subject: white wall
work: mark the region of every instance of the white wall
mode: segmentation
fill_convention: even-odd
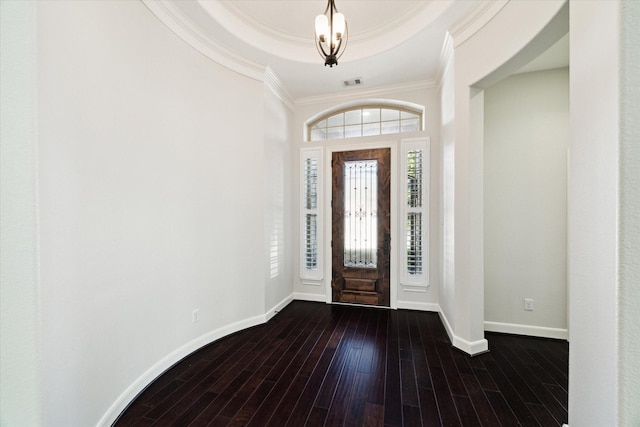
[[[620,347],[618,364],[621,368],[619,378],[619,425],[640,425],[640,346],[638,331],[640,325],[640,285],[640,207],[640,129],[640,55],[640,2],[627,1],[621,5],[621,72],[620,76],[621,116],[620,172],[619,255],[619,335],[618,340]]]
[[[485,90],[484,129],[484,241],[485,330],[567,339],[566,257],[567,151],[569,136],[569,70],[559,69],[513,75]],[[534,299],[534,311],[524,311],[523,298]]]
[[[619,27],[620,1],[583,2],[575,1],[571,3],[570,30],[570,149],[568,213],[569,253],[568,263],[570,330],[569,423],[572,427],[617,425],[618,379],[619,375],[618,356],[617,298],[618,284],[618,221],[619,185],[618,179],[620,124],[620,31]]]
[[[265,304],[283,300],[291,267],[282,262],[277,280],[264,281],[268,260],[265,226],[286,220],[288,162],[276,160],[277,155],[286,155],[287,134],[273,129],[287,128],[287,113],[265,91],[263,82],[242,76],[207,59],[170,32],[141,2],[38,2],[38,110],[42,326],[44,365],[44,418],[46,425],[85,426],[111,422],[128,401],[161,371],[191,351],[224,334],[265,320]],[[275,204],[265,206],[264,190],[282,193]],[[199,309],[199,322],[192,323],[193,309]],[[282,233],[282,251],[286,254],[287,236]]]
[[[375,90],[347,90],[343,93],[320,98],[303,100],[296,106],[292,130],[292,137],[296,150],[306,147],[322,146],[326,157],[334,147],[347,147],[351,145],[360,149],[367,144],[387,144],[397,150],[401,139],[429,136],[431,141],[430,188],[430,200],[431,220],[429,232],[429,251],[430,257],[429,288],[424,292],[406,291],[402,286],[396,285],[398,307],[425,310],[437,310],[438,295],[440,240],[439,226],[440,166],[439,162],[440,154],[439,133],[440,111],[437,87],[424,82]],[[401,135],[397,134],[358,138],[312,143],[304,141],[303,132],[305,121],[325,111],[347,103],[372,99],[397,100],[425,106],[425,131]],[[300,228],[299,219],[300,179],[299,174],[294,174],[293,203],[295,215],[293,223],[294,237],[293,245],[294,291],[297,298],[324,301],[327,291],[325,280],[318,285],[310,284],[303,284],[300,278]],[[298,151],[293,157],[293,167],[297,172],[300,168]],[[330,214],[325,211],[325,231],[330,229]],[[392,241],[400,237],[393,235],[398,228],[398,224],[392,224]],[[324,188],[325,197],[331,197],[331,188]],[[325,162],[325,173],[329,173],[329,164]],[[400,168],[399,156],[395,165]],[[325,255],[325,263],[332,261]],[[396,272],[392,263],[392,275]],[[392,245],[392,256],[396,248]],[[325,250],[328,245],[325,238]]]
[[[448,331],[455,346],[471,354],[485,351],[488,347],[484,335],[484,288],[483,151],[484,92],[480,89],[494,77],[498,80],[524,65],[558,40],[566,31],[563,15],[567,15],[562,1],[519,1],[507,3],[477,31],[454,37],[452,65],[445,72],[443,83],[454,82],[452,90],[443,91],[443,106],[453,103],[453,128],[449,119],[443,119],[443,129],[448,129],[443,161],[443,182],[444,217],[443,250],[444,281],[443,286],[446,291],[441,297],[442,316],[450,326]]]
[[[35,106],[37,102],[36,79],[37,75],[36,4],[32,3],[1,1],[0,7],[0,219],[0,420],[2,426],[36,426],[42,423],[42,405],[41,356],[39,326],[40,308],[38,294],[37,188],[37,135]]]
[[[274,92],[265,85],[264,120],[264,167],[265,171],[263,196],[265,209],[265,246],[264,250],[265,258],[264,280],[265,286],[265,309],[269,316],[273,315],[292,299],[293,288],[292,269],[292,230],[291,226],[293,209],[291,203],[292,179],[292,148],[290,142],[290,134],[292,112]]]

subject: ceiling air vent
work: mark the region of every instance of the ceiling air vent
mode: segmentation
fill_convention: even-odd
[[[343,81],[343,86],[346,87],[358,86],[363,84],[363,82],[362,78],[358,77],[359,78],[355,78]]]

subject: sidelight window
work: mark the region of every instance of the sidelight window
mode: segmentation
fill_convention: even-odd
[[[316,280],[320,280],[322,276],[320,261],[321,241],[321,223],[319,204],[319,200],[321,200],[321,183],[319,179],[319,174],[321,159],[321,149],[304,149],[301,153],[301,198],[302,202],[301,231],[301,246],[302,250],[301,265],[301,273],[302,279]]]
[[[402,145],[404,189],[403,196],[403,226],[402,233],[404,237],[402,241],[402,285],[407,286],[427,286],[427,271],[428,257],[427,236],[428,190],[427,181],[429,160],[428,139],[403,140]]]

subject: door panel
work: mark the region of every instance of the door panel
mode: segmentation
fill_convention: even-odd
[[[332,301],[385,306],[390,306],[390,149],[386,148],[332,153]]]

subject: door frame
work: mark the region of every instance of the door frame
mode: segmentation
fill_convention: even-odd
[[[391,223],[390,231],[391,235],[390,266],[390,296],[389,307],[376,307],[386,309],[397,309],[398,273],[398,247],[399,239],[397,223],[399,214],[398,195],[399,164],[398,154],[400,140],[365,143],[354,143],[325,146],[323,163],[324,187],[329,190],[325,192],[323,204],[324,213],[323,217],[324,243],[324,260],[332,260],[332,249],[331,245],[332,235],[332,217],[331,213],[332,187],[332,175],[331,160],[334,152],[355,151],[368,149],[389,148],[391,153],[391,181],[390,185]],[[348,303],[337,303],[332,301],[332,290],[331,286],[332,268],[332,262],[325,262],[325,302],[329,304],[341,304],[352,305]]]

